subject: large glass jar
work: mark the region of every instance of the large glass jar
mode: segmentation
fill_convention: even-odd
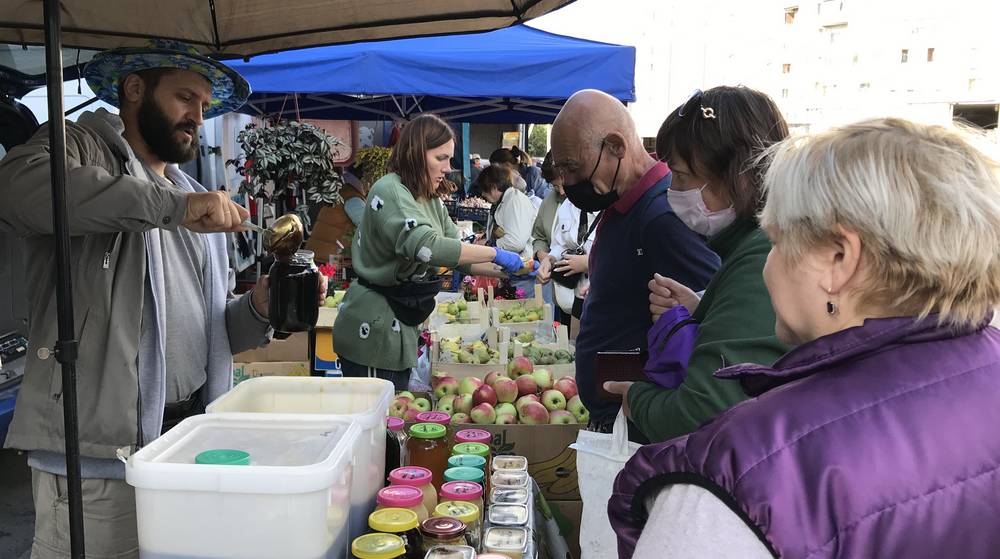
[[[405,465],[406,436],[405,429],[404,420],[397,417],[387,417],[385,464],[385,475],[387,479],[391,472],[396,469]]]
[[[448,460],[450,453],[446,439],[446,428],[441,425],[430,423],[418,423],[410,427],[410,437],[407,443],[407,454],[410,465],[427,468],[432,474],[434,487],[438,490],[445,483],[444,472],[448,467]]]
[[[369,517],[369,527],[374,531],[398,536],[404,540],[406,548],[405,559],[423,559],[423,554],[422,538],[418,529],[419,524],[417,518],[417,514],[411,510],[395,508],[386,508],[372,513]]]
[[[450,446],[454,443],[454,429],[451,423],[451,416],[443,412],[430,411],[428,412],[422,412],[416,415],[416,422],[421,423],[432,423],[444,426],[446,429],[446,444]]]
[[[397,535],[380,533],[373,533],[364,535],[357,538],[352,542],[352,557],[356,559],[393,559],[404,557],[406,553],[405,541]]]
[[[308,331],[314,327],[317,321],[319,312],[319,272],[313,261],[314,253],[306,250],[299,250],[287,260],[276,260],[269,270],[269,291],[268,312],[269,322],[274,329],[276,338],[281,339],[294,332]]]
[[[421,523],[420,530],[423,542],[423,549],[425,553],[429,552],[431,548],[438,546],[453,545],[467,545],[466,534],[466,525],[461,521],[451,517],[435,517],[428,519]]]
[[[409,486],[417,488],[422,492],[423,498],[422,503],[429,513],[433,511],[438,503],[437,490],[433,484],[433,476],[430,470],[426,468],[418,466],[408,466],[394,469],[389,476],[389,481],[392,486]]]

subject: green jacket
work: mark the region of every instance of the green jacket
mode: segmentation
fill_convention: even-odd
[[[352,259],[355,272],[377,286],[394,286],[413,278],[417,279],[437,273],[439,267],[454,268],[458,265],[461,249],[457,230],[440,199],[416,200],[396,174],[388,174],[375,183],[368,196],[364,217],[352,243]],[[350,287],[340,307],[333,331],[335,350],[339,356],[360,364],[376,368],[396,371],[416,367],[418,328],[399,323],[383,296],[354,282]]]
[[[676,389],[665,389],[652,383],[640,382],[633,385],[628,395],[632,420],[652,442],[659,442],[690,433],[720,413],[747,398],[737,381],[716,379],[713,375],[715,371],[726,366],[745,362],[770,365],[789,350],[774,336],[775,316],[762,273],[771,245],[765,233],[750,220],[739,220],[708,241],[709,246],[721,257],[722,265],[709,284],[693,316],[699,323],[699,331],[684,382]]]

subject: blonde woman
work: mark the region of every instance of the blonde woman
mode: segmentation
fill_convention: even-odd
[[[797,346],[772,366],[735,365],[715,374],[740,383],[751,398],[690,435],[641,449],[618,477],[609,509],[622,557],[854,558],[859,557],[995,557],[1000,544],[1000,354],[1000,331],[988,324],[1000,298],[1000,189],[998,166],[952,129],[884,118],[778,144],[765,179],[767,201],[759,221],[774,243],[763,274],[776,311],[776,333],[782,341]]]

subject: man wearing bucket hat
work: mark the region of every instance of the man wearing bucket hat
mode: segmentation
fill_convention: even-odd
[[[120,117],[101,109],[66,123],[67,173],[76,338],[80,343],[77,362],[85,528],[88,557],[130,557],[138,554],[134,493],[124,480],[124,466],[116,457],[119,449],[130,451],[147,444],[182,418],[197,413],[232,386],[232,354],[264,344],[268,338],[266,277],[246,296],[231,298],[226,232],[239,231],[248,213],[222,192],[210,192],[176,167],[197,155],[199,127],[204,120],[239,108],[251,92],[248,84],[237,72],[183,44],[156,40],[147,48],[121,48],[98,54],[85,69],[85,78],[97,97],[120,108]],[[54,290],[54,264],[47,128],[43,127],[28,143],[12,150],[0,164],[0,229],[23,236],[29,256],[25,272],[29,288],[31,349],[6,446],[29,452],[36,516],[32,558],[69,556],[60,366],[50,352],[57,338]]]

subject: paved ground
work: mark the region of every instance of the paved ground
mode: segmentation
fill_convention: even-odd
[[[0,558],[11,559],[27,559],[31,547],[34,519],[34,513],[31,494],[31,480],[30,471],[26,464],[26,456],[10,450],[0,450]]]

